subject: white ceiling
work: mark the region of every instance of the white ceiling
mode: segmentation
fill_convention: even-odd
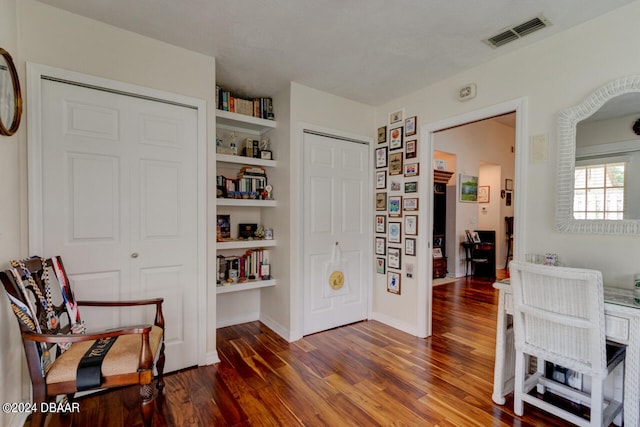
[[[251,97],[270,96],[287,86],[290,81],[371,105],[378,105],[404,95],[575,25],[589,20],[635,0],[269,0],[39,0],[45,3],[190,50],[216,57],[217,83],[235,91],[238,95]],[[495,50],[482,42],[507,27],[519,24],[541,14],[551,22],[551,26]]]

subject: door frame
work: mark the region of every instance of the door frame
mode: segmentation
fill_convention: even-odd
[[[28,249],[29,253],[42,253],[44,236],[43,220],[42,159],[41,155],[42,145],[42,88],[41,84],[43,76],[103,89],[117,94],[130,95],[145,99],[193,108],[197,110],[197,236],[196,283],[198,303],[197,310],[197,359],[199,365],[204,365],[213,357],[217,359],[217,355],[207,356],[206,327],[207,300],[206,293],[206,256],[207,252],[206,213],[207,206],[206,177],[206,104],[204,100],[127,83],[34,63],[27,62],[27,96],[28,128],[27,138],[28,192],[28,226],[29,234]]]
[[[291,317],[296,320],[296,324],[291,328],[292,340],[301,339],[304,335],[304,270],[304,263],[305,255],[302,250],[304,246],[304,213],[303,209],[304,203],[304,187],[299,187],[297,208],[299,213],[299,219],[297,229],[298,238],[297,242],[301,255],[297,258],[298,273],[291,277],[297,277],[297,281],[300,285],[297,289],[292,286],[291,313],[297,313]],[[372,167],[373,151],[373,138],[367,136],[341,131],[304,122],[299,122],[297,128],[297,136],[299,143],[298,163],[300,167],[298,168],[297,179],[299,183],[303,183],[305,174],[304,163],[304,130],[310,131],[339,139],[352,140],[356,143],[366,144],[368,148],[369,171],[366,186],[371,189],[373,185],[374,168]],[[365,258],[365,267],[372,275],[373,267],[373,256],[372,252],[373,242],[373,199],[372,192],[364,192],[368,199],[365,203],[364,212],[367,221],[365,225],[368,235],[368,254]],[[372,279],[366,287],[367,309],[367,319],[371,319],[371,314],[373,309],[372,300]]]
[[[501,103],[421,126],[420,131],[420,140],[425,142],[425,150],[421,151],[420,160],[423,165],[432,165],[434,160],[434,132],[516,111],[515,148],[514,219],[514,235],[519,236],[514,240],[513,251],[513,259],[520,259],[524,252],[526,235],[525,231],[525,202],[524,191],[527,186],[527,163],[529,147],[527,143],[528,105],[528,96]],[[432,335],[432,314],[433,302],[432,283],[433,279],[431,274],[433,261],[431,256],[426,256],[427,262],[418,262],[418,277],[425,277],[418,286],[418,300],[417,314],[418,336],[422,338]],[[426,230],[431,230],[433,226],[433,191],[428,191],[428,196],[424,191],[433,189],[433,173],[426,173],[422,175],[420,186],[422,197],[428,197],[430,208],[419,212],[419,223],[428,225]],[[431,239],[418,239],[417,254],[431,254]]]

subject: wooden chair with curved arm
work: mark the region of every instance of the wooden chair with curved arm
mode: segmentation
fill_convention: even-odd
[[[60,257],[45,259],[35,257],[14,263],[13,268],[0,273],[0,278],[9,297],[10,303],[19,324],[33,390],[33,402],[38,410],[32,413],[31,426],[44,426],[46,414],[39,410],[42,403],[54,401],[58,395],[65,395],[70,398],[77,392],[93,389],[105,389],[136,384],[140,385],[141,411],[144,425],[151,426],[155,406],[155,393],[153,389],[154,367],[157,371],[157,389],[160,394],[164,386],[163,373],[165,360],[164,349],[164,320],[162,310],[163,298],[134,301],[76,301]],[[155,317],[153,325],[142,325],[86,334],[77,309],[80,306],[105,307],[141,307],[155,304]],[[98,367],[85,368],[89,364],[89,355],[94,356],[102,351],[102,343],[111,345]]]

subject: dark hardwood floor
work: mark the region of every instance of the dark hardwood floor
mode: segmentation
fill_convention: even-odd
[[[493,377],[497,292],[492,288],[492,282],[461,278],[454,283],[434,287],[433,336],[421,340],[375,321],[366,321],[315,334],[293,343],[288,343],[261,323],[255,322],[219,329],[217,335],[220,364],[190,369],[167,375],[165,393],[158,398],[154,426],[488,426],[561,426],[566,424],[529,406],[525,406],[525,415],[522,419],[513,415],[511,398],[503,407],[491,401]],[[130,387],[80,399],[80,413],[72,415],[73,426],[141,426],[137,388]],[[63,425],[67,420],[63,416],[50,417],[50,426]]]

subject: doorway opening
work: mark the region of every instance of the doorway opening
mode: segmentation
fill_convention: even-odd
[[[527,147],[526,142],[526,97],[427,125],[423,128],[426,144],[423,162],[448,170],[448,161],[455,168],[447,185],[447,213],[446,238],[449,275],[453,277],[464,277],[466,270],[465,251],[461,243],[466,240],[465,230],[480,231],[486,228],[495,231],[495,263],[500,268],[504,268],[507,248],[505,215],[515,217],[512,253],[516,259],[524,247],[523,222],[523,201],[519,189],[525,188]],[[420,303],[419,310],[424,310],[424,337],[432,334],[433,265],[432,242],[427,242],[425,250],[427,257],[424,264],[429,266],[426,284],[420,291],[424,293],[424,309]],[[461,178],[474,182],[475,187],[471,199],[461,193]],[[506,140],[494,149],[500,152],[494,156],[489,154],[486,148],[497,139]],[[434,189],[434,176],[429,174],[427,184]],[[429,230],[433,229],[433,212],[429,212]],[[510,193],[510,206],[507,206],[507,193]],[[434,206],[433,191],[430,206]],[[445,159],[444,163],[435,161]],[[482,134],[477,133],[482,128]],[[508,184],[511,190],[506,190]]]

